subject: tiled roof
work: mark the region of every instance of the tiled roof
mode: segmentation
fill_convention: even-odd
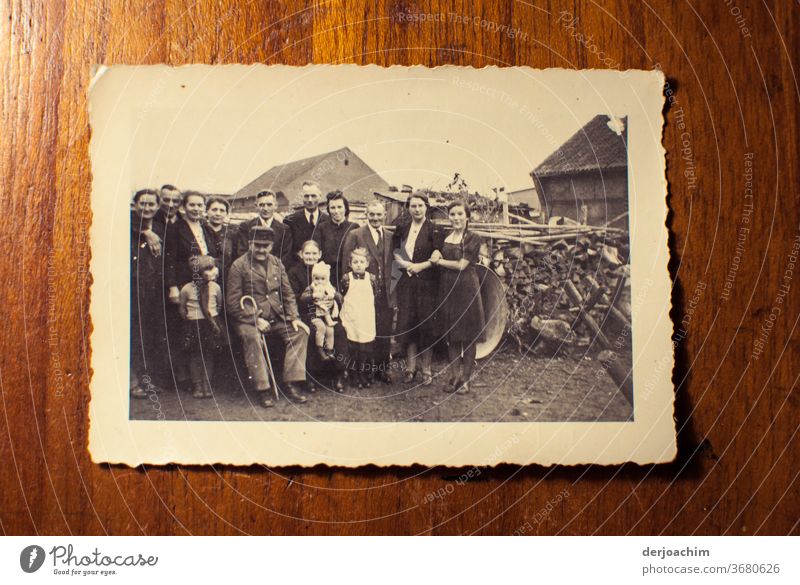
[[[627,118],[613,119],[606,115],[598,115],[577,132],[558,149],[533,170],[532,175],[538,178],[592,171],[597,170],[618,169],[627,167]],[[621,124],[621,130],[619,134],[611,128],[610,124],[619,128]]]
[[[233,198],[249,198],[263,190],[283,191],[289,200],[296,196],[300,183],[304,180],[316,180],[321,183],[323,191],[334,188],[343,189],[347,195],[356,201],[371,198],[373,191],[388,189],[388,183],[384,180],[359,157],[346,146],[337,150],[275,166],[271,168],[235,193]]]

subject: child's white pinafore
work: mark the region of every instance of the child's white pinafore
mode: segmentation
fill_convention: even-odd
[[[351,273],[348,290],[344,297],[343,304],[340,314],[341,323],[344,328],[349,341],[359,343],[368,343],[375,340],[376,334],[375,300],[370,279],[368,274],[362,279],[355,279]]]

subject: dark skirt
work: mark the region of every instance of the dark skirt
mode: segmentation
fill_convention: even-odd
[[[163,296],[160,289],[152,290],[144,286],[141,290],[134,284],[131,293],[130,315],[131,367],[132,371],[139,376],[158,374],[164,369],[164,361],[165,355],[163,339],[163,321],[160,311],[163,305]]]
[[[451,343],[469,344],[483,341],[485,332],[485,320],[484,309],[480,293],[481,285],[480,280],[474,267],[470,264],[464,271],[443,270],[440,275],[439,286],[439,299],[440,305],[438,322],[440,326],[440,335]]]
[[[437,338],[437,327],[435,320],[437,305],[437,281],[408,275],[403,273],[396,287],[398,312],[398,319],[395,337],[399,344],[418,343],[421,350],[434,344]]]

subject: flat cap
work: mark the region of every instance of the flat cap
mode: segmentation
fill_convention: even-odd
[[[250,228],[250,243],[272,243],[274,239],[274,233],[272,229],[266,226],[257,225]]]

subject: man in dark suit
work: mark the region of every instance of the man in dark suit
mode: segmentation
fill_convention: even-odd
[[[166,184],[161,187],[159,194],[159,209],[153,219],[153,229],[161,239],[163,245],[164,238],[166,234],[166,228],[176,222],[180,217],[179,211],[182,205],[182,192],[176,187],[170,184]]]
[[[379,379],[387,383],[391,382],[388,372],[392,318],[393,314],[390,299],[390,286],[393,258],[392,235],[384,229],[383,224],[386,214],[384,207],[379,201],[373,201],[367,205],[367,224],[352,230],[346,236],[343,249],[342,264],[349,266],[351,254],[355,248],[362,247],[368,250],[370,257],[370,262],[367,270],[376,276],[378,288],[378,294],[376,298],[376,335],[374,357],[375,361],[373,365]],[[347,268],[343,268],[343,272],[347,273]]]
[[[313,181],[304,181],[302,188],[303,208],[284,218],[284,224],[288,227],[291,234],[291,244],[292,248],[290,262],[294,263],[299,261],[298,253],[304,242],[314,239],[315,231],[320,225],[329,221],[329,217],[319,209],[322,193],[319,184]]]
[[[153,275],[152,280],[158,282],[162,292],[155,300],[157,312],[159,318],[153,321],[153,338],[159,346],[159,352],[162,357],[179,354],[177,346],[178,338],[170,339],[173,352],[168,345],[167,331],[179,331],[182,326],[182,320],[177,305],[168,301],[168,287],[165,286],[167,229],[173,226],[181,217],[179,211],[182,204],[182,192],[173,185],[165,184],[158,190],[153,190],[158,203],[158,209],[148,224],[132,226],[134,236],[139,240],[146,243],[156,261],[157,274]],[[164,368],[156,368],[155,379],[158,385],[165,387],[171,386],[176,372],[169,368],[164,358]],[[184,367],[177,359],[177,377],[183,380]],[[184,376],[188,379],[188,373]]]
[[[287,269],[293,261],[292,256],[293,250],[291,233],[285,225],[274,217],[277,206],[276,194],[270,190],[265,190],[258,193],[256,197],[256,205],[259,212],[259,216],[240,224],[236,240],[235,258],[237,258],[247,253],[250,247],[249,237],[254,226],[268,227],[273,230],[274,245],[272,255],[280,259]]]

